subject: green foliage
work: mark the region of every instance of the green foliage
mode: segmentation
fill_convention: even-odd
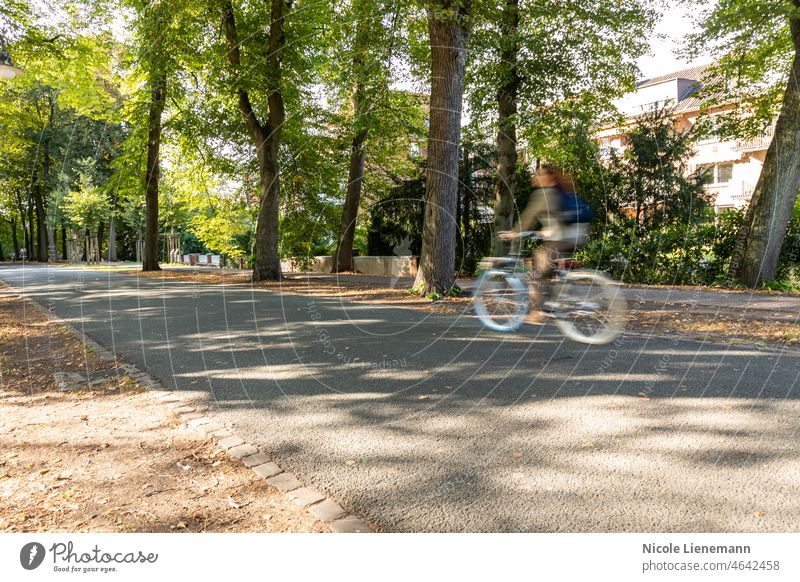
[[[788,225],[785,239],[780,258],[777,274],[777,279],[790,279],[796,282],[800,282],[800,196],[796,201],[790,221]]]
[[[481,3],[470,42],[471,57],[468,62],[467,87],[470,110],[481,113],[472,119],[474,124],[486,126],[496,122],[498,88],[511,79],[515,69],[519,80],[515,121],[533,157],[541,157],[540,149],[563,124],[577,115],[589,115],[595,121],[612,110],[611,101],[633,87],[637,71],[634,60],[648,50],[647,39],[656,17],[655,4],[646,0],[601,0],[589,4],[556,0],[518,0],[519,23],[514,34],[504,28],[509,2]],[[503,54],[515,48],[517,56],[516,61],[503,58]]]
[[[777,280],[767,281],[762,284],[763,290],[778,291],[788,293],[793,293],[800,292],[800,285],[795,281],[782,279],[784,280]]]
[[[111,207],[109,199],[101,187],[95,185],[91,174],[93,166],[89,159],[85,163],[85,168],[79,175],[79,180],[77,189],[69,191],[64,200],[64,213],[73,226],[83,228],[94,234],[101,222],[107,219],[111,212]]]
[[[708,177],[697,172],[688,175],[688,161],[693,156],[693,135],[675,129],[670,108],[655,108],[643,114],[627,136],[628,145],[621,158],[613,156],[609,163],[610,173],[619,172],[616,206],[630,208],[641,224],[653,228],[674,222],[691,222],[701,218],[710,201],[703,187]]]
[[[715,132],[722,137],[740,137],[759,134],[768,125],[772,123],[779,109],[794,51],[789,26],[789,16],[798,9],[789,1],[765,2],[761,0],[721,0],[711,3],[700,0],[682,0],[689,10],[698,9],[698,30],[689,36],[684,50],[688,59],[703,54],[713,56],[713,63],[706,71],[703,88],[699,95],[707,108],[725,104],[726,108],[715,124]]]

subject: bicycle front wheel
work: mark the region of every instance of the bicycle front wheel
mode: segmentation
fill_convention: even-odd
[[[551,304],[551,309],[556,319],[555,324],[567,338],[580,343],[599,345],[606,344],[616,339],[625,327],[627,315],[627,305],[621,287],[602,273],[590,271],[576,271],[567,273],[562,283],[554,287],[555,295]]]
[[[479,280],[475,290],[473,303],[476,313],[483,324],[494,331],[505,332],[512,332],[519,328],[527,314],[528,304],[527,289],[520,279],[512,273],[500,270],[489,270],[483,274]]]

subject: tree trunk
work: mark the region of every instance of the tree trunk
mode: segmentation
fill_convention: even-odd
[[[104,225],[101,221],[97,228],[97,257],[98,261],[102,261],[102,246],[104,231]]]
[[[17,232],[17,227],[16,220],[12,218],[11,223],[11,227],[12,243],[14,255],[13,256],[15,261],[20,259],[19,245],[18,241]]]
[[[62,224],[61,229],[61,234],[62,256],[62,260],[68,260],[67,243],[67,230],[66,226]]]
[[[113,214],[109,219],[108,238],[108,262],[117,262],[116,242],[116,238],[115,219]]]
[[[366,95],[365,78],[369,73],[365,68],[365,61],[368,57],[365,53],[368,49],[370,29],[375,26],[380,26],[380,22],[373,22],[363,14],[366,4],[362,2],[354,7],[358,16],[355,34],[353,66],[353,74],[355,78],[355,85],[353,97],[354,115],[353,121],[354,133],[352,140],[346,199],[343,208],[340,236],[333,262],[332,272],[353,271],[352,251],[362,188],[366,153],[364,146],[369,132],[367,127],[370,104]]]
[[[426,200],[420,263],[414,288],[423,294],[435,293],[444,294],[454,285],[456,218],[462,104],[468,32],[466,26],[466,11],[449,0],[438,0],[428,5],[427,12],[432,61],[430,108],[430,124],[426,189]]]
[[[340,240],[337,246],[332,273],[354,271],[352,256],[353,244],[355,234],[356,222],[359,208],[365,162],[365,151],[364,144],[368,131],[363,129],[354,136],[351,146],[351,150],[346,199],[343,208]]]
[[[281,280],[280,258],[278,251],[278,237],[280,186],[279,157],[282,129],[285,118],[285,110],[281,87],[281,50],[284,44],[284,14],[285,0],[272,0],[271,19],[269,34],[269,50],[267,61],[272,79],[271,92],[268,97],[268,120],[266,128],[259,121],[252,107],[248,92],[241,87],[237,88],[238,105],[257,151],[259,170],[261,195],[255,245],[255,263],[252,276],[252,281],[271,280]],[[240,48],[237,38],[235,17],[231,1],[226,0],[223,10],[223,21],[228,49],[227,58],[238,77],[240,62]]]
[[[149,81],[151,96],[148,120],[148,139],[145,195],[146,203],[146,219],[142,271],[160,271],[158,260],[159,233],[158,210],[160,167],[160,161],[159,154],[162,128],[161,120],[166,98],[166,73],[162,71],[157,73],[152,73]]]
[[[36,207],[37,223],[38,245],[38,259],[42,262],[48,262],[50,249],[47,224],[46,209],[43,192],[43,183],[40,181],[34,191],[34,200]],[[42,168],[44,185],[49,185],[50,165],[50,141],[49,137],[45,137],[42,144],[43,154]],[[50,110],[48,121],[48,129],[52,125],[54,113],[54,101],[49,94]]]
[[[28,218],[29,240],[29,245],[27,251],[28,260],[36,260],[37,257],[36,244],[37,239],[34,224],[34,203],[32,199],[32,195],[29,195],[28,206]]]
[[[504,69],[504,79],[497,93],[498,119],[497,147],[498,151],[498,174],[495,186],[494,221],[495,233],[509,230],[513,227],[514,203],[514,196],[516,184],[516,168],[517,162],[516,131],[517,98],[520,82],[520,78],[517,64],[519,47],[517,32],[519,24],[519,0],[504,0],[500,34],[501,52],[501,62]],[[492,251],[494,256],[503,256],[507,250],[507,243],[495,236]]]
[[[23,233],[23,239],[24,249],[26,249],[26,253],[30,253],[30,238],[29,231],[26,220],[25,212],[20,207],[20,215],[21,225]]]
[[[736,281],[751,288],[759,288],[764,281],[774,280],[788,225],[800,186],[800,16],[795,12],[790,17],[790,27],[794,48],[794,57],[773,139],[768,149],[761,174],[758,181],[739,236],[729,272]],[[795,8],[800,7],[800,0],[794,0]]]

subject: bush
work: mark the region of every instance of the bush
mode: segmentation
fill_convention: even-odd
[[[716,217],[709,211],[701,221],[685,224],[670,223],[653,230],[641,229],[632,218],[617,219],[605,225],[600,233],[596,231],[584,248],[577,255],[587,266],[608,272],[612,277],[631,283],[675,285],[703,285],[719,283],[724,279],[736,241],[736,235],[743,213],[733,211]]]

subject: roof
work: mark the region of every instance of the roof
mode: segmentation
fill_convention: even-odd
[[[705,72],[709,65],[700,65],[660,76],[642,80],[637,83],[637,89],[639,89],[651,86],[672,80],[683,79],[701,81]]]

